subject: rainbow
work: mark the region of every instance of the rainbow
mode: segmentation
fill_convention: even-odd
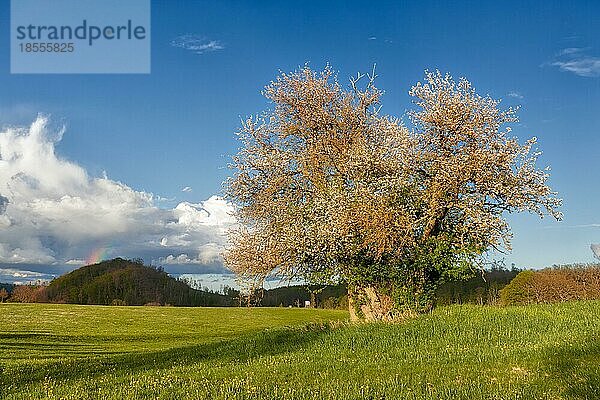
[[[106,258],[107,258],[109,251],[110,250],[108,246],[100,246],[92,251],[88,257],[87,257],[85,265],[89,265],[98,263],[102,261]]]

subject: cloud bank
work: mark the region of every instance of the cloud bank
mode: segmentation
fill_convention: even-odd
[[[48,127],[48,118],[40,116],[28,127],[10,127],[0,132],[0,264],[35,264],[76,266],[115,256],[138,258],[166,265],[184,263],[195,267],[200,274],[204,265],[212,271],[223,268],[220,254],[226,244],[225,231],[236,223],[231,214],[233,207],[217,195],[199,203],[181,202],[175,208],[165,209],[157,206],[161,198],[149,193],[135,190],[123,183],[104,177],[91,177],[80,165],[57,156],[55,146],[62,138],[63,130],[53,131]]]

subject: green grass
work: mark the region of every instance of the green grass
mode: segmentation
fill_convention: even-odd
[[[123,398],[140,399],[267,399],[276,398],[299,399],[325,398],[336,399],[600,399],[600,302],[575,302],[548,306],[508,307],[447,306],[403,324],[337,325],[322,322],[347,318],[347,313],[339,311],[280,309],[109,307],[61,305],[0,305],[0,358],[2,365],[0,398],[7,399],[119,399]]]

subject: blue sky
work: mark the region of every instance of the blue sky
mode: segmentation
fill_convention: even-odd
[[[542,164],[553,166],[551,183],[564,199],[564,222],[558,223],[529,216],[509,216],[514,232],[514,251],[506,260],[523,267],[592,260],[589,244],[600,241],[600,187],[597,183],[600,122],[600,3],[592,1],[549,1],[379,2],[375,5],[364,2],[214,2],[152,1],[152,72],[148,75],[10,75],[9,70],[9,3],[0,4],[0,39],[4,44],[0,53],[0,126],[30,125],[39,113],[49,115],[46,129],[50,132],[65,124],[63,140],[51,142],[58,161],[76,165],[87,173],[89,182],[106,175],[110,182],[119,182],[138,193],[154,194],[149,206],[168,212],[183,204],[196,205],[194,213],[206,206],[203,202],[221,192],[221,183],[229,173],[226,166],[237,145],[234,134],[244,116],[253,115],[269,107],[259,91],[281,71],[291,71],[307,63],[317,69],[330,62],[342,81],[359,71],[369,71],[377,63],[378,86],[385,90],[383,111],[401,117],[412,107],[407,91],[422,78],[424,69],[435,69],[469,79],[480,93],[503,99],[503,106],[521,105],[520,122],[512,131],[522,139],[537,135],[543,155]],[[138,250],[144,258],[163,260],[185,254],[189,271],[206,272],[206,265],[189,252],[208,243],[220,245],[218,240],[208,239],[180,248],[165,246],[163,254],[150,248],[161,236],[157,235],[141,247],[107,244],[116,240],[92,238],[69,256],[81,261],[94,247],[105,246],[132,258]],[[50,227],[38,244],[50,248],[53,259],[21,257],[12,267],[65,263],[67,256],[52,246],[77,243],[61,237],[53,239]],[[6,243],[0,261],[9,267],[11,246]],[[139,233],[128,233],[117,240],[139,240]]]

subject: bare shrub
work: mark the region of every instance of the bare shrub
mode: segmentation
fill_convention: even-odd
[[[500,291],[500,299],[502,304],[509,305],[543,303],[553,303],[574,300],[585,300],[600,299],[600,265],[575,265],[544,269],[539,271],[523,271],[512,280],[510,284]]]

